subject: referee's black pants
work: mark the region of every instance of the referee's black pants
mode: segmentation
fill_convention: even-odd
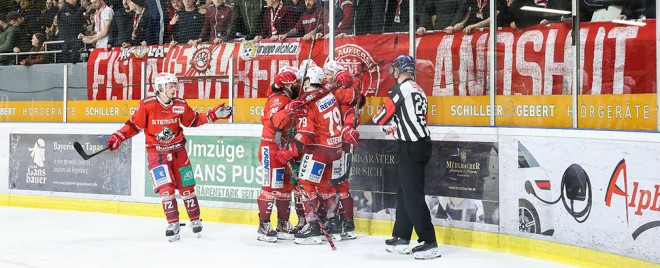
[[[429,137],[414,142],[406,141],[398,141],[399,157],[400,155],[398,173],[399,187],[397,194],[396,216],[392,236],[407,239],[411,238],[413,227],[419,238],[418,242],[425,241],[429,243],[436,242],[436,237],[429,210],[425,201],[424,187],[425,167],[431,157],[432,149],[432,143]]]

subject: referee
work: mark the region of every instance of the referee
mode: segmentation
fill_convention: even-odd
[[[414,80],[415,70],[415,60],[409,56],[401,55],[394,60],[390,71],[397,84],[390,89],[384,107],[380,107],[373,118],[374,123],[381,125],[385,133],[393,135],[397,139],[400,159],[398,170],[399,187],[397,194],[396,216],[392,234],[393,238],[386,240],[386,251],[404,254],[410,254],[409,243],[414,228],[419,238],[419,245],[411,249],[415,259],[429,259],[439,257],[434,227],[431,221],[430,213],[425,202],[424,191],[425,166],[429,161],[432,151],[432,143],[426,121],[428,103],[425,93]]]

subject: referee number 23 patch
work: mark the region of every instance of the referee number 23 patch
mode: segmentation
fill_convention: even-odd
[[[172,182],[171,175],[167,166],[165,165],[159,165],[150,170],[150,174],[153,182],[154,188],[154,189],[159,188],[159,187]]]
[[[299,174],[300,179],[306,180],[311,182],[318,183],[321,181],[322,175],[327,164],[312,159],[312,154],[305,154],[302,159]]]

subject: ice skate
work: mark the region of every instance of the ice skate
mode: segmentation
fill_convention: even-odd
[[[198,238],[201,237],[201,232],[203,228],[201,221],[201,219],[191,220],[190,226],[194,234],[196,234]]]
[[[429,243],[424,241],[422,241],[419,245],[415,246],[412,250],[413,255],[415,259],[421,259],[419,260],[427,259],[431,259],[436,258],[441,256],[441,255],[438,249],[437,242],[433,242]]]
[[[394,253],[405,254],[410,254],[411,252],[409,246],[410,240],[402,239],[398,237],[394,237],[385,241],[386,247],[386,251]]]
[[[342,240],[341,234],[342,230],[341,221],[335,215],[335,217],[328,219],[324,222],[324,226],[329,234],[333,241],[338,241]],[[327,240],[327,239],[324,235],[322,238],[323,240]]]
[[[272,227],[270,221],[260,220],[260,225],[258,229],[258,235],[257,240],[261,241],[270,242],[276,242],[278,238],[278,234],[276,230]]]
[[[169,224],[166,230],[166,238],[167,236],[169,242],[171,242],[176,241],[180,239],[180,233],[179,235],[180,229],[180,222],[178,221],[170,223]]]
[[[298,222],[296,226],[294,226],[294,234],[299,232],[306,224],[306,220],[305,217],[298,216]]]
[[[283,240],[290,240],[294,239],[295,229],[293,225],[287,220],[278,220],[278,224],[276,229],[277,233],[277,238]]]
[[[342,240],[352,240],[357,238],[356,234],[355,233],[355,228],[353,219],[349,220],[344,220],[340,223],[342,223],[342,231],[341,236]]]
[[[294,234],[294,243],[298,244],[307,245],[321,244],[323,235],[318,221],[313,221],[306,224],[299,232]]]

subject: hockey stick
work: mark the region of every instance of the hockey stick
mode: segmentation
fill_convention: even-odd
[[[110,147],[106,147],[90,155],[87,154],[82,147],[82,145],[78,142],[74,142],[73,147],[74,145],[74,148],[81,157],[85,160],[87,160],[109,149],[110,149]]]
[[[301,184],[301,179],[300,178],[296,176],[297,181],[297,185],[296,188],[298,188],[300,192],[307,201],[307,203],[312,209],[312,213],[317,221],[322,231],[333,251],[337,249],[331,237],[325,227],[322,221],[317,213],[317,208],[315,208],[312,201],[307,193],[304,189]],[[291,161],[287,161],[287,166],[292,174],[296,173],[295,172],[291,164]]]
[[[352,163],[352,155],[355,149],[355,145],[350,144],[350,148],[349,152],[344,155],[345,165],[346,163],[346,172],[340,177],[335,179],[331,179],[329,183],[334,186],[338,185],[345,182],[349,180],[350,174],[350,170]],[[359,101],[354,105],[355,116],[353,121],[353,125],[356,126],[359,120],[359,115],[358,111],[359,107]],[[371,66],[365,70],[362,64],[362,69],[359,74],[360,76],[366,72],[383,63],[385,61],[382,60]],[[360,94],[366,97],[367,91],[364,91],[364,89],[361,89]],[[362,88],[362,82],[360,79],[360,87]]]

